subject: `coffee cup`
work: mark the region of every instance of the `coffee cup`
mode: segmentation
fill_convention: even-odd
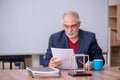
[[[98,71],[102,70],[103,66],[103,60],[101,59],[94,59],[93,62],[93,69],[97,71]]]

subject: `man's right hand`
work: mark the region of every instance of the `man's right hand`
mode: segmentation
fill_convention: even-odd
[[[62,61],[60,60],[56,60],[58,59],[53,57],[50,59],[49,66],[50,67],[57,67],[62,64]]]

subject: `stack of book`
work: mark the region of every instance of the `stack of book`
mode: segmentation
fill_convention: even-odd
[[[52,67],[48,67],[36,68],[30,67],[26,67],[26,68],[31,76],[34,78],[37,78],[42,77],[40,78],[45,77],[60,77],[61,76],[60,71],[59,69]]]

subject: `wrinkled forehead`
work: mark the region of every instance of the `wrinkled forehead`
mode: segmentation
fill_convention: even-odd
[[[63,19],[63,23],[66,24],[74,24],[78,22],[79,21],[75,16],[71,15],[66,15]]]

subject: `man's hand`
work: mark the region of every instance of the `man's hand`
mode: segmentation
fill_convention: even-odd
[[[62,61],[60,60],[56,60],[58,59],[53,57],[50,59],[49,66],[50,67],[57,67],[62,64]]]
[[[85,63],[85,69],[88,69],[88,67],[90,71],[91,70],[93,69],[93,62],[89,62],[91,61]]]
[[[88,68],[90,69],[89,63],[90,64],[88,60],[85,64],[85,69],[89,69]]]

